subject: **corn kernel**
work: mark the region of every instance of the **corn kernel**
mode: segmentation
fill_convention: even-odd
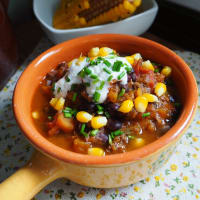
[[[134,62],[134,58],[130,56],[127,56],[125,57],[128,62],[132,65]]]
[[[107,118],[103,116],[95,116],[97,117],[93,117],[91,121],[91,124],[92,128],[97,129],[101,128],[105,126],[106,126],[107,122]]]
[[[74,16],[74,20],[75,22],[79,21],[79,16],[77,15]]]
[[[85,18],[84,17],[80,17],[82,18],[79,18],[79,21],[81,25],[86,25],[87,23]]]
[[[132,140],[130,140],[130,146],[135,147],[133,148],[138,148],[144,146],[145,142],[143,138],[136,138]]]
[[[146,97],[149,103],[150,102],[158,102],[158,97],[152,94],[148,93],[144,93],[142,96]]]
[[[141,113],[145,112],[148,105],[148,101],[146,97],[142,96],[140,96],[136,98],[135,101],[135,107],[138,112],[143,112]]]
[[[136,53],[130,56],[133,57],[134,60],[138,60],[143,58],[142,57],[140,53]]]
[[[58,98],[53,98],[50,100],[50,104],[53,108],[55,106],[58,100]]]
[[[142,63],[142,67],[146,69],[154,71],[154,68],[152,64],[148,59],[147,61],[143,62]]]
[[[62,97],[60,97],[54,106],[54,108],[58,111],[63,109],[65,103],[65,99]]]
[[[104,47],[100,48],[99,52],[99,56],[102,56],[103,57],[108,55],[113,52],[113,49],[107,47]]]
[[[74,60],[70,60],[72,61],[68,62],[68,67],[71,67]]]
[[[100,148],[89,148],[88,151],[88,155],[99,156],[104,156],[105,154],[104,150]]]
[[[127,0],[125,0],[123,4],[124,8],[130,12],[133,13],[136,9],[136,7]]]
[[[84,56],[80,56],[77,61],[76,64],[79,65],[83,62],[86,57]]]
[[[35,119],[39,119],[39,112],[35,111],[33,112],[32,113],[32,117]]]
[[[136,93],[137,95],[138,96],[142,96],[142,89],[140,88],[138,88]]]
[[[91,115],[87,112],[83,111],[79,111],[81,112],[78,112],[76,116],[77,120],[83,123],[87,123],[92,119],[92,115]]]
[[[167,77],[168,76],[170,76],[172,71],[171,67],[167,66],[166,66],[162,69],[161,74],[162,74]]]
[[[133,107],[133,101],[131,100],[126,100],[124,101],[123,101],[119,109],[120,112],[127,113],[131,111]]]
[[[85,9],[89,9],[90,7],[89,1],[87,0],[85,0],[83,3]]]
[[[139,7],[141,4],[142,0],[134,0],[133,2],[136,7]]]
[[[161,96],[165,93],[167,89],[165,84],[160,82],[156,84],[155,89],[154,91],[156,95],[160,97]]]
[[[99,48],[97,47],[95,47],[89,50],[91,51],[88,52],[88,56],[91,57],[97,57],[99,53]]]

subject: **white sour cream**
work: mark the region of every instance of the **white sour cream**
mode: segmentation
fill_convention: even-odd
[[[128,81],[127,72],[126,68],[132,68],[132,67],[125,57],[113,56],[114,55],[109,55],[105,57],[102,57],[103,60],[99,61],[96,65],[92,65],[90,61],[89,62],[86,58],[82,61],[77,63],[78,59],[73,60],[68,72],[66,73],[64,77],[59,80],[55,83],[55,89],[54,93],[55,97],[60,98],[58,97],[62,97],[66,98],[67,92],[71,90],[72,84],[78,84],[87,83],[86,90],[87,94],[91,97],[93,98],[95,94],[95,92],[99,94],[98,103],[102,103],[106,100],[108,92],[109,92],[110,84],[111,81],[114,80],[120,81],[122,85],[126,85]],[[122,66],[119,71],[114,71],[113,68],[114,63],[118,61],[122,61]],[[89,74],[84,73],[84,77],[81,77],[79,73],[83,70],[84,70],[86,66],[89,70]],[[105,60],[109,62],[112,66],[106,66],[108,65],[104,62]],[[68,83],[66,80],[66,75],[68,78]],[[95,62],[98,60],[96,59],[91,62]],[[111,73],[109,73],[105,71],[109,71]],[[111,78],[110,76],[112,76],[112,80]]]

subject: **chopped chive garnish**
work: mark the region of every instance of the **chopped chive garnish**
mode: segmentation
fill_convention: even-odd
[[[65,107],[62,111],[64,115],[64,117],[69,118],[73,117],[71,116],[76,116],[77,112],[77,110],[75,109],[73,109],[69,107]]]
[[[111,65],[111,64],[108,60],[104,60],[103,63],[108,67],[112,66]]]
[[[93,72],[88,68],[86,67],[84,70],[87,75],[89,75]]]
[[[87,82],[83,84],[86,86],[89,87],[90,85],[91,84]]]
[[[105,116],[108,118],[110,118],[110,114],[106,111],[105,113],[104,111]]]
[[[52,116],[48,116],[48,120],[52,120]]]
[[[114,139],[115,136],[118,136],[123,134],[125,133],[119,130],[115,130],[117,131],[111,132],[111,134],[110,134],[112,139]]]
[[[85,70],[83,69],[77,74],[82,78],[86,77],[85,76]]]
[[[98,64],[104,59],[102,57],[98,57],[96,60],[97,64]]]
[[[113,76],[114,75],[112,75],[108,77],[107,81],[110,82],[112,80]]]
[[[119,75],[118,75],[117,79],[118,77],[118,80],[122,79],[125,75],[126,73],[124,71]]]
[[[86,124],[82,124],[81,128],[80,133],[86,137],[89,135],[84,131],[86,126]]]
[[[112,137],[109,133],[108,138],[108,139],[110,146],[112,143]]]
[[[65,80],[66,82],[70,82],[70,78],[67,76],[65,76]]]
[[[125,68],[128,74],[129,73],[132,71],[132,68],[127,66]]]
[[[97,106],[98,111],[103,111],[104,109],[104,107],[100,105],[97,104],[96,106]]]
[[[158,68],[154,70],[155,73],[159,72],[159,69]]]
[[[95,102],[98,102],[100,98],[100,96],[101,96],[99,92],[96,91],[94,94],[93,98]]]
[[[125,89],[123,88],[122,88],[118,96],[118,98],[122,97],[125,93]]]
[[[128,139],[134,139],[135,137],[131,135],[130,136],[129,134]]]
[[[83,133],[84,133],[84,132],[86,125],[87,124],[82,124],[80,132]]]
[[[75,102],[77,97],[78,93],[75,92],[73,95],[72,100],[72,102]]]
[[[90,63],[90,65],[96,65],[96,61],[92,60]]]
[[[146,112],[148,113],[143,113],[142,116],[143,118],[146,117],[150,116],[150,112]]]
[[[102,90],[105,84],[105,81],[101,81],[101,83],[98,89],[101,90]]]
[[[92,136],[96,136],[96,134],[100,131],[97,129],[93,130],[90,132],[91,137]]]
[[[106,68],[103,68],[103,69],[106,73],[111,74],[112,72]]]
[[[73,110],[69,107],[65,107],[63,111],[64,112],[71,112]]]
[[[87,62],[90,62],[90,58],[88,56],[86,59]]]
[[[120,61],[115,61],[115,62],[112,68],[113,71],[119,72],[121,67],[122,67],[123,63]]]
[[[60,93],[61,92],[61,88],[60,86],[57,90],[57,93]]]
[[[97,111],[97,114],[102,115],[103,113],[103,111]]]
[[[96,79],[99,77],[97,75],[93,74],[89,76],[91,77],[89,78]]]
[[[99,82],[99,79],[97,79],[93,81],[92,84],[95,84]]]
[[[72,116],[72,114],[67,112],[65,112],[63,113],[65,118],[71,118]]]
[[[52,85],[51,91],[52,90],[54,93],[55,89],[55,81]]]

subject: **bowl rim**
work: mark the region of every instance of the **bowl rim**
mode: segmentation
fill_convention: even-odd
[[[91,34],[93,35],[84,36],[61,43],[52,47],[41,54],[31,62],[22,74],[19,79],[17,83],[14,91],[13,100],[13,108],[15,117],[18,124],[20,128],[24,134],[33,145],[38,149],[44,153],[52,157],[65,162],[69,163],[73,163],[81,165],[96,165],[100,166],[122,164],[136,161],[154,153],[164,148],[178,139],[191,123],[197,107],[198,94],[198,90],[196,82],[192,72],[182,58],[181,58],[172,51],[166,47],[158,43],[141,37],[122,34]],[[105,38],[114,39],[112,40],[127,38],[131,40],[136,40],[142,43],[158,48],[162,51],[175,58],[177,63],[181,66],[181,70],[184,76],[187,81],[189,90],[188,93],[187,105],[183,109],[182,113],[177,121],[170,130],[157,140],[138,149],[123,153],[108,155],[102,157],[86,155],[73,152],[61,148],[57,146],[50,142],[39,133],[39,131],[30,129],[28,125],[25,120],[21,116],[21,109],[18,105],[18,101],[19,103],[23,94],[19,90],[24,87],[24,83],[26,79],[27,74],[30,73],[35,64],[37,64],[37,68],[39,62],[48,54],[59,49],[62,49],[63,46],[75,43],[79,43],[79,41],[86,40],[95,40],[97,36],[101,41]]]
[[[33,11],[36,17],[41,24],[46,28],[52,32],[57,33],[66,33],[83,32],[90,31],[103,28],[104,27],[108,26],[108,27],[112,25],[120,23],[129,21],[139,17],[142,15],[146,14],[150,12],[157,12],[158,8],[158,5],[156,1],[155,0],[151,0],[152,2],[152,7],[148,9],[143,12],[141,12],[129,17],[116,22],[107,23],[107,24],[93,26],[81,28],[67,29],[57,29],[49,25],[42,19],[41,18],[39,14],[36,9],[36,0],[33,0]]]

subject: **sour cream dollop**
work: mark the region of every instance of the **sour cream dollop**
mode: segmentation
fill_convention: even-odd
[[[73,84],[84,84],[86,87],[86,91],[88,95],[92,98],[94,102],[99,103],[103,103],[107,98],[108,93],[111,86],[111,83],[114,79],[122,85],[126,85],[128,81],[128,73],[132,68],[131,64],[127,61],[125,57],[121,57],[116,55],[111,54],[104,57],[99,57],[91,61],[88,57],[75,59],[71,62],[70,67],[68,71],[63,78],[62,78],[55,83],[54,94],[57,98],[61,97],[65,98],[69,90],[70,91]]]

